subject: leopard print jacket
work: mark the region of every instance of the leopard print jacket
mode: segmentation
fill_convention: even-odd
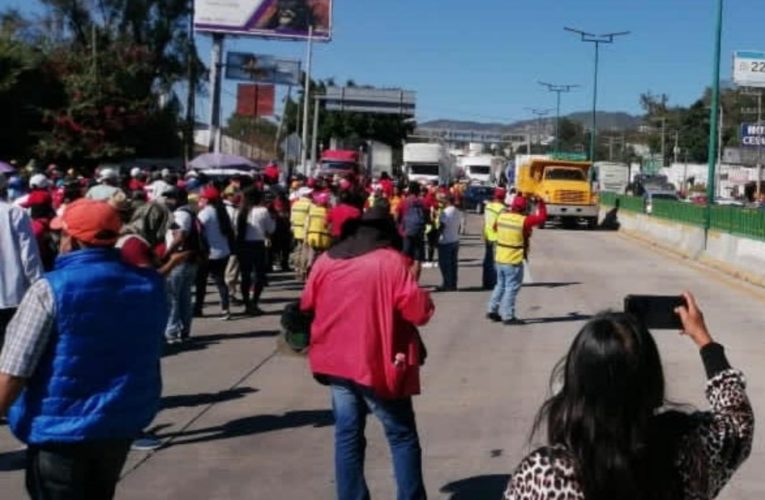
[[[733,369],[726,369],[707,381],[706,396],[712,408],[683,439],[675,464],[681,479],[685,500],[706,500],[715,498],[737,469],[750,454],[754,430],[754,415],[745,391],[745,380],[742,373]],[[559,445],[538,449],[523,460],[512,475],[504,496],[505,500],[584,500],[585,496],[578,480],[574,460],[565,447]]]

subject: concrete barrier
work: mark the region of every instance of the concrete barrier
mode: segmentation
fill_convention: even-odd
[[[698,261],[744,280],[765,287],[765,241],[752,239],[712,230],[706,236],[704,229],[700,227],[629,211],[619,210],[618,217],[621,232],[649,242],[667,250],[693,260]],[[601,210],[601,220],[610,209],[604,206]]]

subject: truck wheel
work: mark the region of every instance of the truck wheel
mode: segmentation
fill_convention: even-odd
[[[598,218],[596,217],[588,217],[586,220],[587,228],[591,230],[593,230],[597,228],[598,224]]]

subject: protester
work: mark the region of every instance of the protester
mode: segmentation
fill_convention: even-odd
[[[183,190],[174,188],[162,194],[165,204],[172,212],[172,219],[165,237],[165,251],[163,257],[166,261],[172,259],[175,253],[189,252],[188,258],[172,269],[167,278],[167,288],[170,305],[170,312],[165,335],[169,343],[177,343],[187,340],[190,335],[193,315],[191,290],[195,280],[198,266],[202,259],[206,259],[209,251],[204,238],[202,227],[188,203],[187,193]]]
[[[462,213],[455,205],[452,195],[448,195],[444,197],[445,208],[440,212],[439,223],[439,231],[438,260],[443,282],[442,281],[441,291],[456,291],[458,284],[459,248],[460,229],[462,222]]]
[[[26,480],[28,494],[35,499],[112,499],[132,439],[153,419],[159,408],[161,389],[160,361],[162,332],[165,326],[166,308],[162,280],[155,271],[139,269],[122,263],[118,252],[112,248],[120,229],[119,215],[107,203],[90,200],[79,200],[70,206],[62,218],[54,220],[53,227],[62,230],[61,256],[57,259],[56,269],[30,288],[8,328],[8,339],[0,356],[0,415],[9,411],[9,424],[14,435],[28,446]]]
[[[349,221],[362,217],[362,211],[355,203],[355,194],[349,190],[344,190],[339,193],[337,205],[329,211],[328,220],[330,228],[330,233],[334,242],[340,241],[342,234],[344,225]]]
[[[15,206],[23,207],[26,203],[28,198],[33,192],[40,191],[49,192],[52,185],[51,180],[44,174],[39,173],[32,175],[29,181],[29,192],[17,197],[13,202]]]
[[[98,184],[90,188],[86,194],[86,198],[95,200],[104,201],[108,200],[121,190],[119,187],[119,173],[114,168],[102,168],[97,176]]]
[[[439,235],[440,230],[439,225],[441,209],[441,203],[438,198],[438,194],[435,187],[431,187],[423,199],[424,206],[428,213],[428,221],[425,228],[426,258],[423,267],[428,268],[432,268],[436,266],[436,251],[438,247]]]
[[[0,173],[0,257],[2,261],[0,268],[0,347],[4,340],[6,328],[29,287],[43,275],[43,268],[32,226],[31,219],[23,209],[8,202],[7,178]]]
[[[305,280],[307,273],[307,267],[308,249],[305,241],[306,227],[305,229],[308,214],[311,204],[312,189],[306,187],[302,187],[297,190],[298,199],[291,205],[291,214],[290,219],[294,244],[293,259],[297,280]]]
[[[750,453],[754,434],[754,415],[746,393],[743,373],[731,368],[721,345],[714,342],[708,330],[702,313],[691,294],[684,294],[687,305],[677,309],[685,333],[698,347],[708,378],[706,393],[712,411],[689,413],[673,410],[660,411],[665,404],[665,383],[660,356],[654,339],[638,318],[619,313],[605,313],[594,317],[577,335],[565,359],[556,370],[554,379],[563,385],[542,407],[536,420],[534,433],[546,422],[548,446],[535,451],[522,461],[511,477],[505,496],[507,500],[547,498],[618,499],[714,499]]]
[[[317,258],[330,247],[332,242],[329,225],[329,210],[330,196],[328,192],[320,192],[314,196],[314,200],[309,209],[306,221],[306,243],[309,248],[308,266],[309,270]]]
[[[56,215],[52,205],[52,196],[46,191],[36,191],[31,193],[24,205],[24,208],[28,209],[32,223],[32,227],[43,268],[46,272],[52,270],[58,251],[57,244],[50,228],[50,223]]]
[[[516,195],[509,210],[504,211],[497,219],[495,226],[497,233],[497,238],[495,259],[497,274],[497,282],[489,302],[487,317],[493,321],[501,321],[507,325],[520,325],[525,322],[517,318],[515,305],[517,296],[523,282],[524,264],[533,227],[544,224],[547,218],[546,206],[542,199],[536,198],[537,208],[537,214],[528,216],[524,215],[528,209],[526,198]]]
[[[267,278],[267,264],[266,242],[275,229],[275,223],[266,207],[263,206],[263,192],[251,186],[243,192],[244,201],[237,217],[237,253],[241,270],[241,293],[246,313],[252,315],[260,315],[264,313],[258,306],[260,297],[265,287]]]
[[[496,188],[494,192],[494,200],[486,204],[484,211],[484,218],[483,237],[485,248],[482,277],[482,287],[486,290],[493,289],[496,285],[496,271],[494,257],[496,250],[497,232],[495,228],[499,215],[503,212],[505,208],[504,201],[507,195],[507,190],[504,188]]]
[[[197,273],[195,292],[196,298],[194,313],[198,318],[202,316],[204,302],[206,294],[208,276],[212,276],[219,293],[223,319],[230,319],[229,290],[225,280],[225,273],[229,257],[235,247],[235,236],[233,226],[221,198],[220,193],[214,186],[207,186],[201,190],[199,204],[200,210],[197,216],[203,226],[204,234],[209,245],[209,258],[201,261]]]
[[[133,167],[130,172],[130,179],[128,183],[128,189],[130,192],[134,192],[138,191],[143,192],[146,186],[146,176],[142,170],[138,167]]]
[[[407,196],[401,204],[397,217],[401,233],[403,236],[403,252],[412,262],[412,272],[416,280],[419,280],[422,268],[422,263],[425,258],[425,229],[429,222],[428,211],[420,197],[421,189],[420,184],[414,182],[410,183]]]
[[[271,245],[269,255],[269,270],[273,270],[275,264],[278,262],[281,272],[290,272],[290,256],[292,248],[291,209],[286,193],[279,191],[271,205],[271,215],[275,222],[275,230],[271,238]]]
[[[311,328],[309,358],[312,371],[317,380],[330,386],[335,424],[335,481],[338,499],[370,498],[364,475],[365,423],[367,413],[374,413],[383,425],[392,453],[399,498],[422,499],[426,497],[422,475],[421,452],[411,397],[420,393],[419,369],[425,355],[416,327],[427,323],[435,309],[427,292],[419,288],[404,257],[399,253],[400,238],[388,211],[376,206],[363,215],[360,221],[351,222],[354,226],[345,239],[318,258],[301,298],[301,308],[315,315]]]
[[[236,253],[237,246],[235,242],[233,252],[229,258],[225,273],[226,284],[229,290],[229,295],[231,303],[236,305],[241,303],[236,296],[236,292],[239,288],[240,282],[240,269],[238,257]],[[228,186],[223,192],[223,202],[231,224],[236,240],[236,222],[238,214],[238,205],[241,200],[241,193],[232,186]]]
[[[154,201],[163,201],[163,194],[176,186],[175,181],[169,169],[164,169],[160,172],[153,172],[151,177],[153,181],[144,189],[147,189],[149,196],[149,200]]]

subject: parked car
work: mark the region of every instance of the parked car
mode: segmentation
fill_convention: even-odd
[[[645,191],[643,196],[644,202],[644,210],[646,214],[652,214],[653,210],[653,204],[654,200],[679,201],[679,198],[675,192],[669,191]]]
[[[463,210],[475,210],[476,213],[483,214],[486,203],[493,198],[495,188],[491,186],[475,185],[469,185],[464,193],[463,202]]]

